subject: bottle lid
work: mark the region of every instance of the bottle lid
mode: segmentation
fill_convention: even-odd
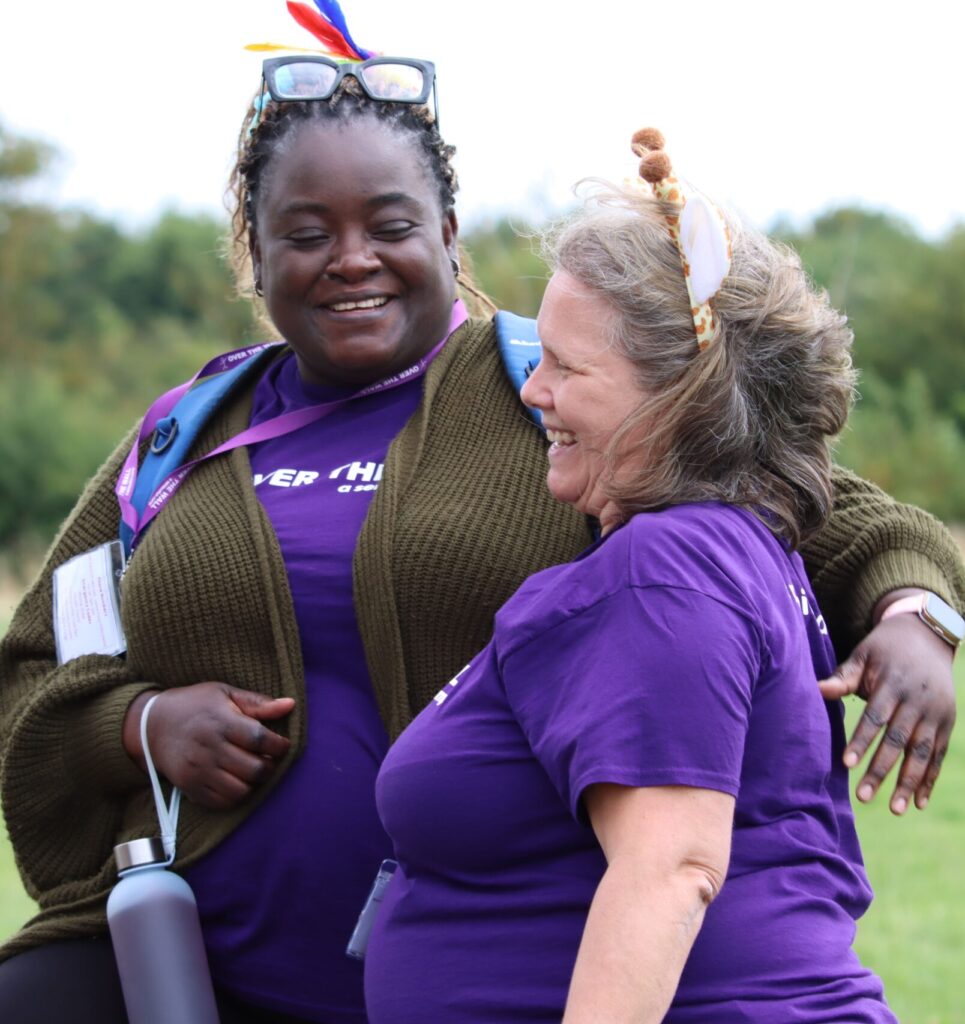
[[[119,874],[135,868],[157,864],[162,865],[166,863],[167,859],[161,839],[156,837],[136,839],[114,846],[114,856]]]

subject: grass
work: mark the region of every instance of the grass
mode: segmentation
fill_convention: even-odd
[[[965,1024],[965,903],[961,873],[965,862],[962,853],[965,842],[965,741],[955,736],[930,805],[924,813],[912,809],[900,820],[887,811],[887,789],[870,805],[856,805],[856,815],[867,867],[876,895],[874,904],[860,923],[856,947],[864,963],[883,977],[888,1000],[902,1024]],[[34,911],[34,905],[23,891],[6,836],[0,834],[0,939],[10,936]],[[965,654],[957,659],[956,680],[960,692],[965,686]],[[858,702],[849,709],[849,716],[856,719]]]

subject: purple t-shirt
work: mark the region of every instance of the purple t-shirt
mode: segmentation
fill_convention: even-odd
[[[391,390],[351,402],[311,426],[249,448],[256,491],[278,537],[292,593],[304,660],[309,743],[271,795],[220,845],[185,874],[197,896],[212,973],[218,983],[246,1001],[326,1024],[364,1024],[361,965],[345,956],[345,948],[382,859],[391,852],[374,807],[374,782],[389,743],[374,698],[353,608],[352,559],[359,530],[379,480],[389,444],[419,403],[423,380],[416,379]],[[304,385],[292,357],[272,366],[256,388],[251,425],[308,405],[345,397],[350,392]]]
[[[856,920],[871,902],[840,760],[844,737],[840,706],[823,703],[815,682],[834,667],[833,653],[799,558],[786,552],[754,516],[722,505],[704,503],[636,517],[572,563],[536,574],[499,610],[492,642],[439,693],[390,750],[377,780],[377,806],[401,864],[386,894],[366,957],[366,1000],[371,1024],[559,1022],[587,912],[606,863],[579,802],[587,785],[605,782],[634,786],[686,785],[723,791],[736,797],[732,852],[726,883],[707,913],[667,1020],[674,1022],[893,1022],[877,978],[861,966],[851,948]]]

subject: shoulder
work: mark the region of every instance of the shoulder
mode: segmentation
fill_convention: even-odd
[[[495,319],[483,319],[474,317],[467,320],[454,331],[446,345],[434,360],[427,374],[429,380],[454,366],[477,361],[488,356],[498,356]]]
[[[285,343],[271,343],[259,348],[249,358],[230,364],[226,370],[203,379],[183,396],[173,411],[184,431],[175,456],[182,461],[212,449],[249,425],[256,392],[275,396],[278,385],[277,378],[292,353]]]
[[[445,437],[448,446],[465,447],[470,466],[474,460],[490,460],[500,467],[499,472],[510,479],[520,472],[529,477],[535,466],[541,478],[545,476],[545,439],[520,399],[500,354],[493,320],[471,319],[457,329],[427,372],[422,409],[430,423],[433,436]],[[520,483],[520,493],[526,492],[526,480]]]
[[[510,386],[501,368],[493,321],[471,318],[458,327],[440,353],[432,362],[425,376],[424,405],[447,404],[454,394],[460,397],[472,396],[489,403],[493,392],[509,392]]]
[[[668,588],[688,589],[726,605],[760,624],[772,619],[775,607],[786,605],[788,585],[796,588],[805,577],[801,559],[776,537],[760,519],[746,509],[720,503],[694,503],[634,517],[619,533],[629,585],[645,589]]]
[[[746,581],[775,567],[783,570],[792,558],[791,554],[761,521],[744,509],[716,502],[706,502],[674,506],[659,512],[636,515],[611,537],[626,557],[628,574],[633,585],[643,586],[687,584],[697,586],[703,583],[719,586],[728,581],[740,586]]]
[[[796,575],[793,563],[795,556],[790,555],[764,525],[743,510],[721,504],[709,503],[677,506],[663,511],[637,515],[570,563],[550,568],[529,578],[497,615],[497,630],[503,643],[514,647],[529,642],[567,620],[619,602],[654,604],[673,594],[675,603],[682,607],[719,608],[722,615],[739,615],[756,634],[776,597]]]

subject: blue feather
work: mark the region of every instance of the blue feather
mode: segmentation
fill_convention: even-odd
[[[313,0],[316,6],[322,15],[336,27],[352,47],[364,60],[374,55],[371,51],[365,50],[356,44],[349,31],[342,11],[337,0]]]

